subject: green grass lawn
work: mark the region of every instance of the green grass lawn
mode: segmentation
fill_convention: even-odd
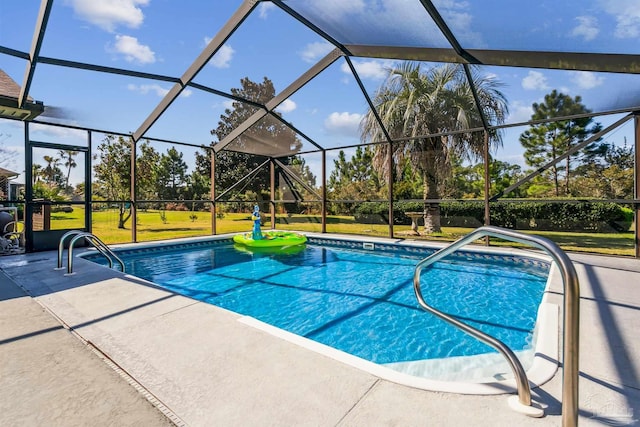
[[[210,212],[139,210],[138,215],[137,233],[139,242],[186,237],[211,235],[211,217]],[[580,233],[576,232],[524,231],[525,233],[543,236],[555,242],[563,249],[567,251],[630,256],[634,255],[634,237],[632,232],[620,233]],[[118,229],[118,217],[117,208],[92,212],[92,231],[107,244],[131,242],[131,220],[127,221],[124,229]],[[385,237],[389,236],[388,226],[383,224],[365,224],[357,223],[352,216],[328,216],[327,221],[327,232]],[[312,232],[321,232],[320,216],[308,215],[279,215],[276,228]],[[395,237],[437,241],[453,241],[471,232],[472,228],[444,227],[441,233],[429,236],[405,236],[409,229],[408,225],[394,226]],[[226,213],[223,218],[217,220],[217,234],[252,230],[251,213]],[[79,229],[84,227],[84,210],[76,206],[71,213],[56,212],[51,215],[51,229]],[[491,239],[492,245],[521,247],[525,245],[500,240]],[[269,215],[265,215],[264,229],[271,228]]]

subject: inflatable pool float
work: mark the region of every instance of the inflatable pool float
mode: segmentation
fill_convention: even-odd
[[[268,231],[263,234],[260,227],[261,223],[261,218],[259,206],[255,204],[254,209],[252,214],[253,228],[251,233],[238,234],[233,237],[233,241],[238,244],[243,245],[249,248],[285,248],[298,246],[304,244],[307,240],[306,236],[299,233],[280,231]]]
[[[291,256],[292,255],[296,255],[306,250],[306,245],[302,244],[291,246],[269,247],[250,247],[243,244],[234,243],[233,247],[236,251],[248,254],[254,256],[258,255],[258,256],[262,255],[271,257],[281,255]]]
[[[306,236],[299,233],[278,231],[269,231],[261,233],[262,238],[258,239],[254,239],[252,233],[248,233],[238,234],[233,237],[234,242],[250,248],[279,248],[303,245],[307,240]]]

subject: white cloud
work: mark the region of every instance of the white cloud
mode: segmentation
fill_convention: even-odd
[[[128,84],[127,87],[128,90],[139,93],[145,95],[151,92],[156,94],[157,96],[162,97],[168,93],[169,89],[166,89],[161,86],[157,84],[144,84],[142,85]]]
[[[74,11],[80,18],[100,27],[105,30],[113,33],[118,25],[124,25],[130,28],[138,28],[142,23],[144,19],[143,13],[139,6],[147,6],[151,0],[67,0],[67,4],[71,4]]]
[[[305,6],[306,9],[310,12],[308,16],[327,16],[327,11],[331,11],[331,17],[334,19],[340,19],[351,14],[359,14],[366,10],[367,5],[366,5],[364,0],[351,0],[347,1],[343,0],[307,0]]]
[[[301,57],[305,62],[314,63],[326,55],[334,49],[333,45],[327,42],[315,42],[306,45],[303,51],[299,53]]]
[[[210,62],[214,67],[219,68],[228,68],[232,59],[233,55],[236,51],[230,46],[224,43],[219,49],[216,53],[211,59]]]
[[[333,112],[324,120],[324,127],[329,133],[352,137],[357,137],[360,123],[363,117],[361,114],[344,112],[341,113]]]
[[[297,106],[295,102],[289,99],[287,99],[281,103],[276,109],[278,111],[283,113],[287,113],[293,111],[297,108]]]
[[[640,16],[636,15],[621,15],[616,17],[618,22],[616,28],[614,35],[619,38],[637,38],[640,34]]]
[[[590,41],[596,38],[599,33],[598,23],[596,18],[591,16],[579,16],[574,19],[578,21],[578,25],[572,30],[571,35],[575,37],[580,37],[584,39],[584,41]]]
[[[438,9],[458,40],[464,45],[469,47],[478,48],[486,47],[486,43],[483,40],[481,33],[472,31],[477,25],[473,22],[474,16],[468,12],[471,8],[468,1],[450,0],[433,0],[434,4]]]
[[[164,97],[170,90],[161,86],[157,84],[146,84],[142,85],[128,84],[127,87],[128,90],[139,93],[145,95],[149,93],[155,93],[159,97]],[[183,97],[187,97],[191,96],[193,92],[189,89],[184,89],[179,96]]]
[[[528,75],[522,79],[522,87],[527,90],[545,90],[549,89],[546,76],[542,73],[537,71],[529,71]]]
[[[602,85],[604,81],[604,77],[598,75],[592,72],[586,71],[570,71],[571,81],[583,89],[591,89],[598,86]]]
[[[137,62],[143,64],[155,62],[155,54],[148,46],[140,44],[137,39],[134,37],[123,35],[115,35],[115,44],[113,49],[116,53],[123,54],[125,58],[128,62]]]
[[[270,11],[276,7],[273,3],[270,3],[264,2],[260,4],[259,9],[259,16],[262,20],[267,18]]]
[[[232,100],[225,100],[227,101],[223,101],[222,104],[225,109],[233,110],[234,106],[234,101]]]
[[[354,68],[360,77],[364,79],[381,80],[387,76],[387,69],[393,67],[393,61],[387,60],[369,60],[367,61],[353,61]],[[341,66],[341,70],[346,73],[351,74],[350,68],[345,61]]]
[[[640,8],[637,0],[600,0],[599,2],[605,12],[613,16],[616,20],[616,27],[614,35],[619,38],[634,38],[640,36]]]
[[[86,141],[87,135],[85,131],[55,126],[49,126],[42,124],[32,124],[30,127],[30,131],[33,135],[31,136],[44,135],[58,139],[64,139],[67,143],[71,139],[82,141]],[[80,125],[75,120],[70,123],[65,121],[65,124]]]
[[[518,123],[530,121],[534,111],[531,104],[527,105],[521,101],[515,101],[510,104],[509,109],[509,116],[507,120],[510,123]]]

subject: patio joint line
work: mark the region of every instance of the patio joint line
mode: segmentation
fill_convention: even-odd
[[[376,378],[376,379],[371,385],[362,395],[344,414],[336,424],[336,426],[338,426],[342,424],[342,423],[345,419],[371,392],[376,386],[378,384],[383,380],[379,378]]]
[[[172,310],[161,313],[158,317],[162,317],[176,312],[193,306],[199,304],[201,304],[201,302],[196,300],[193,300],[193,302],[189,304],[187,304],[183,306],[172,309]],[[181,296],[178,294],[174,294],[179,296]],[[189,299],[191,298],[189,297],[185,297]]]
[[[150,391],[141,384],[115,361],[102,351],[90,341],[86,341],[81,338],[92,352],[97,356],[108,366],[112,369],[131,386],[137,391],[152,405],[164,415],[174,424],[179,427],[187,427],[188,425],[166,405]]]
[[[115,371],[118,375],[137,391],[152,405],[164,415],[175,425],[179,427],[187,427],[187,424],[152,393],[141,384],[125,370],[106,354],[91,342],[83,337],[73,328],[44,304],[36,298],[27,293],[32,300],[37,302],[40,307],[58,321],[64,328],[85,345],[99,358],[109,367]]]

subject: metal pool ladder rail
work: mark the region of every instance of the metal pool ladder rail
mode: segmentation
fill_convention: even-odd
[[[67,238],[71,236],[75,236],[70,241],[68,249],[67,275],[72,275],[73,274],[73,256],[72,256],[74,245],[78,240],[83,238],[89,243],[95,247],[97,251],[101,254],[108,260],[109,268],[113,268],[113,260],[115,259],[120,265],[122,272],[125,272],[125,264],[108,246],[92,233],[78,230],[73,230],[64,234],[60,239],[58,249],[58,253],[57,270],[62,269],[63,259],[64,243]]]
[[[527,377],[521,364],[511,349],[499,340],[454,318],[432,307],[425,301],[421,291],[420,276],[422,270],[464,246],[484,236],[492,236],[542,249],[553,259],[560,271],[563,280],[564,294],[563,382],[562,403],[562,423],[564,427],[577,426],[578,420],[579,336],[579,285],[576,271],[569,257],[553,242],[545,238],[521,233],[493,226],[483,226],[419,262],[414,271],[414,290],[420,306],[431,313],[457,327],[463,331],[498,350],[508,361],[514,373],[518,391],[518,403],[510,399],[510,404],[528,415],[535,416],[543,416],[543,411],[531,406],[531,393]]]

